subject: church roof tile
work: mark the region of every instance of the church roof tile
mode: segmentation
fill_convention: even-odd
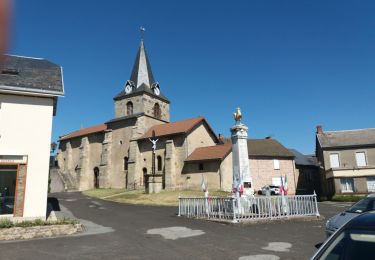
[[[197,161],[210,160],[222,160],[231,152],[232,146],[230,143],[225,143],[227,144],[223,144],[212,146],[204,147],[200,147],[194,150],[185,160],[187,162]]]
[[[101,132],[103,132],[108,129],[106,124],[99,124],[101,125],[97,125],[90,127],[81,129],[70,133],[66,135],[60,137],[59,141],[71,139],[77,137],[85,136],[91,134]]]
[[[179,134],[184,134],[188,133],[196,127],[199,123],[204,122],[212,133],[216,138],[216,136],[204,117],[200,116],[199,117],[190,119],[173,122],[164,124],[156,125],[152,127],[140,138],[138,139],[142,139],[151,138],[153,132],[154,130],[157,137],[164,136]]]

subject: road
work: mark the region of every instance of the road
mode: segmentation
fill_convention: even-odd
[[[167,207],[142,206],[122,204],[90,198],[78,193],[61,193],[52,195],[59,199],[62,208],[66,208],[85,223],[92,223],[87,233],[76,236],[13,242],[0,242],[0,259],[110,259],[238,259],[242,260],[253,259],[308,259],[315,251],[314,245],[324,240],[324,226],[325,220],[303,221],[298,220],[257,224],[225,224],[200,220],[188,219],[176,216],[177,207]],[[319,208],[322,215],[329,217],[338,212],[348,205],[347,203],[327,203],[319,203]]]

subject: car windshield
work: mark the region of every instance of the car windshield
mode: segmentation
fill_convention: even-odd
[[[367,230],[347,230],[343,232],[332,241],[325,251],[318,259],[357,259],[355,260],[364,259],[370,259],[374,252],[375,244],[375,232]]]
[[[355,213],[360,213],[372,210],[375,210],[375,197],[368,197],[366,198],[361,200],[356,203],[347,210],[346,211],[346,212]]]

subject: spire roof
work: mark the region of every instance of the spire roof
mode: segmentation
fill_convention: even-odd
[[[135,61],[132,72],[130,78],[131,81],[134,82],[136,88],[137,88],[143,84],[144,84],[149,87],[151,87],[153,83],[155,83],[148,57],[144,46],[144,42],[142,38]]]
[[[153,96],[165,101],[169,103],[169,100],[161,93],[158,95],[156,95],[154,89],[155,87],[160,88],[158,83],[155,80],[152,72],[151,67],[146,50],[143,39],[142,38],[139,47],[130,77],[130,79],[126,83],[123,90],[117,95],[113,98],[116,100],[131,96],[138,95],[143,92],[145,92]],[[126,92],[125,87],[130,84],[131,86],[131,91]]]

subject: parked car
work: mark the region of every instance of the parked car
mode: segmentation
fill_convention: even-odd
[[[267,195],[267,190],[269,190],[271,196],[272,195],[280,195],[280,187],[275,185],[267,185],[261,188],[261,194],[263,195]]]
[[[333,233],[343,225],[355,217],[363,213],[368,211],[375,210],[375,194],[370,194],[365,198],[359,201],[353,205],[348,209],[330,218],[326,223],[326,233],[327,237],[331,235]]]
[[[324,259],[353,259],[357,260],[368,259],[374,259],[375,245],[375,211],[371,211],[358,215],[345,224],[328,238],[323,244],[317,244],[318,250],[311,259],[313,260]]]

